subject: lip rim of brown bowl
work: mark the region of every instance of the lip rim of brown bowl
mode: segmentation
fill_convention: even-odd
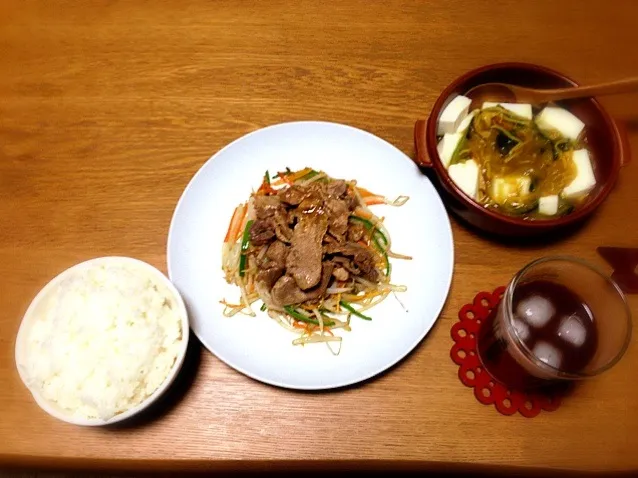
[[[424,164],[417,158],[416,163],[422,167],[434,169],[439,180],[444,182],[448,188],[452,190],[456,198],[469,208],[494,220],[502,222],[511,226],[535,229],[547,229],[564,226],[576,223],[592,214],[608,196],[613,188],[618,178],[621,167],[628,163],[629,159],[623,160],[623,139],[620,133],[618,125],[602,106],[597,99],[592,97],[589,100],[598,111],[603,119],[606,127],[613,136],[612,142],[613,146],[611,171],[606,182],[602,184],[597,196],[588,201],[584,206],[570,214],[553,219],[529,220],[499,213],[487,208],[476,201],[463,192],[449,176],[439,157],[437,149],[437,137],[436,133],[438,118],[444,103],[459,85],[466,82],[476,76],[490,70],[519,68],[554,76],[561,80],[574,86],[578,86],[577,82],[571,78],[557,71],[547,67],[535,64],[522,62],[500,62],[486,65],[470,70],[453,80],[440,94],[434,104],[427,119],[425,120],[424,137],[429,164]],[[415,134],[419,128],[415,126]]]

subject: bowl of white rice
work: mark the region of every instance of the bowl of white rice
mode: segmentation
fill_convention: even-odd
[[[185,304],[176,288],[159,270],[144,262],[129,257],[101,257],[78,264],[64,271],[48,283],[36,296],[25,313],[16,339],[15,358],[20,377],[40,407],[54,417],[73,424],[88,426],[109,425],[132,417],[148,407],[159,398],[172,383],[181,369],[188,345],[189,325]]]

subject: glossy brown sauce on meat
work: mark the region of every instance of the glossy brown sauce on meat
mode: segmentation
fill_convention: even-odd
[[[346,282],[356,276],[374,282],[380,280],[376,265],[380,258],[360,243],[365,237],[365,228],[349,220],[358,203],[353,191],[345,181],[324,179],[305,185],[294,185],[262,195],[253,195],[253,204],[256,218],[250,230],[250,248],[248,254],[252,265],[257,268],[256,282],[257,287],[267,291],[275,305],[282,306],[315,302],[321,298],[332,281]]]

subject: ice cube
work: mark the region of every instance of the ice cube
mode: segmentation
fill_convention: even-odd
[[[558,336],[567,342],[577,347],[582,346],[585,342],[587,331],[577,316],[571,315],[562,319],[559,325],[558,332]]]
[[[524,299],[519,302],[516,312],[519,318],[523,319],[532,326],[537,328],[541,328],[546,325],[555,313],[555,309],[552,303],[543,297],[539,296],[532,296]]]
[[[530,332],[528,325],[519,319],[515,318],[513,321],[513,326],[520,340],[524,342],[529,338]]]
[[[557,348],[552,345],[548,343],[543,341],[537,342],[532,351],[532,352],[539,360],[556,369],[560,369],[560,366],[562,362],[562,356],[561,352]]]

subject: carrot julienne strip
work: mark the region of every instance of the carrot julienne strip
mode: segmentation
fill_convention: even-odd
[[[231,219],[224,241],[224,243],[235,242],[238,237],[238,232],[246,214],[248,207],[244,204],[240,204],[235,210]]]

